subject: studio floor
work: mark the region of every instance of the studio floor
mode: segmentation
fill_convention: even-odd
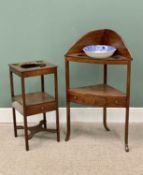
[[[48,133],[42,132],[35,135],[30,142],[30,151],[28,152],[25,151],[25,144],[23,135],[23,131],[19,130],[19,137],[14,139],[13,132],[13,124],[0,124],[0,175],[57,175],[122,175],[141,175],[143,172],[143,124],[139,124],[135,123],[130,124],[130,129],[129,140],[130,152],[126,153],[124,150],[123,138],[124,130],[124,124],[109,124],[111,131],[109,132],[105,131],[101,123],[72,123],[72,130],[71,139],[68,143],[64,141],[65,135],[65,125],[61,125],[61,142],[57,143],[55,134]]]

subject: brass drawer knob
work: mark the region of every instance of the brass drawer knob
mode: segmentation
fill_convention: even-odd
[[[77,96],[74,96],[74,100],[77,100],[78,99]]]
[[[118,104],[118,100],[115,100],[115,104]]]
[[[41,110],[44,110],[44,106],[43,107],[42,105]]]

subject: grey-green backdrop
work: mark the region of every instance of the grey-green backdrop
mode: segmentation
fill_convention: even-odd
[[[59,96],[60,106],[65,106],[65,100],[64,54],[74,42],[80,38],[84,34],[92,30],[103,28],[109,28],[118,32],[125,40],[133,55],[134,59],[132,66],[132,76],[131,99],[131,106],[135,106],[138,107],[143,105],[143,69],[142,71],[143,63],[143,51],[142,53],[143,41],[143,9],[142,11],[143,1],[139,0],[122,0],[118,1],[114,0],[0,0],[0,107],[6,107],[10,106],[10,96],[9,79],[8,64],[11,63],[42,59],[49,61],[58,65],[59,89]],[[83,64],[78,66],[74,64],[71,66],[72,70],[71,78],[72,80],[72,86],[97,83],[101,81],[102,75],[102,66]],[[110,80],[109,82],[122,90],[124,87],[125,75],[124,77],[125,67],[110,66],[109,71]],[[39,89],[38,77],[27,80],[27,91],[35,91]],[[53,85],[52,78],[51,75],[46,81],[47,90],[52,93]],[[19,78],[15,78],[16,90],[18,94],[20,92],[19,85]]]

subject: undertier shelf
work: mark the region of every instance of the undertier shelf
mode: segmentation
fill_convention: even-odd
[[[33,115],[37,113],[47,112],[53,110],[57,109],[56,108],[56,103],[55,98],[54,98],[46,93],[47,92],[34,92],[36,93],[32,93],[26,94],[25,98],[26,102],[26,115]],[[21,114],[24,114],[23,107],[23,103],[22,96],[20,95],[13,97],[13,101],[12,106],[18,110]]]
[[[98,84],[100,85],[94,85],[82,87],[76,88],[70,88],[68,92],[70,97],[70,101],[73,102],[81,104],[89,105],[93,106],[108,107],[125,107],[127,103],[127,99],[126,94],[115,88],[108,85],[102,84]]]

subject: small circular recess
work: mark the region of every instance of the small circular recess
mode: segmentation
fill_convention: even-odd
[[[47,66],[43,63],[37,63],[33,62],[35,63],[25,63],[20,66],[25,69],[35,68]]]

